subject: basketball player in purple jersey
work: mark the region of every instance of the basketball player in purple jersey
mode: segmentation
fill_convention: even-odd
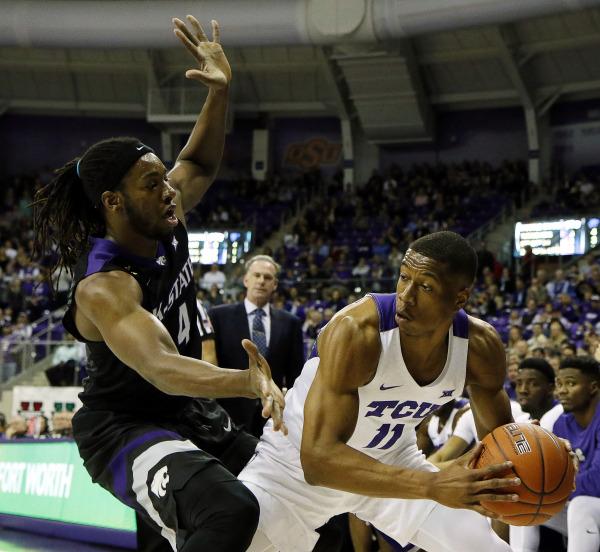
[[[351,512],[403,545],[412,543],[431,552],[506,552],[510,547],[494,534],[484,516],[497,517],[482,506],[481,501],[516,501],[518,496],[510,493],[495,494],[496,489],[520,484],[518,478],[500,476],[510,463],[469,470],[470,462],[478,455],[479,447],[440,471],[426,461],[416,444],[415,428],[423,418],[447,402],[460,397],[465,385],[468,389],[480,437],[512,420],[509,400],[503,388],[506,372],[504,346],[493,327],[463,312],[476,272],[476,253],[463,237],[451,232],[438,232],[413,241],[403,260],[396,294],[370,294],[339,312],[323,329],[312,355],[286,398],[285,422],[289,430],[288,439],[265,429],[255,455],[238,477],[257,495],[261,509],[259,527],[250,551],[309,552],[318,538],[314,530],[336,514]]]
[[[229,370],[199,360],[201,345],[196,296],[184,214],[197,204],[217,174],[223,150],[230,68],[219,42],[219,26],[213,21],[213,41],[208,40],[195,17],[187,16],[191,29],[175,18],[175,33],[199,63],[199,68],[188,70],[186,77],[199,80],[210,89],[197,123],[170,172],[150,148],[132,137],[111,138],[93,145],[80,157],[56,171],[56,177],[36,194],[36,250],[42,254],[58,253],[58,265],[73,271],[74,281],[63,323],[69,332],[88,346],[88,374],[80,397],[84,405],[73,417],[74,438],[91,478],[141,515],[162,537],[159,545],[182,552],[199,551],[244,552],[252,539],[258,519],[258,501],[235,476],[255,451],[256,438],[239,430],[214,399],[239,396],[262,399],[264,416],[274,415],[276,429],[281,428],[282,394],[270,377],[269,367],[249,340],[242,343],[249,356],[249,370]]]
[[[543,524],[564,534],[568,539],[568,552],[598,552],[600,548],[600,409],[598,405],[600,401],[600,364],[593,358],[588,356],[578,357],[571,356],[563,358],[555,380],[556,394],[564,410],[563,414],[557,418],[551,429],[556,435],[569,441],[573,450],[579,461],[579,470],[576,476],[576,486],[564,510]],[[510,527],[510,542],[515,552],[537,552],[540,540],[538,527]]]

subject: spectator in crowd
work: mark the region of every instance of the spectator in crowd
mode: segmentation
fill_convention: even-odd
[[[397,279],[399,274],[401,264],[404,256],[402,252],[398,248],[397,246],[393,246],[390,252],[388,259],[388,263],[392,271],[391,277],[394,279]]]
[[[527,292],[527,299],[533,299],[538,306],[545,304],[548,298],[548,293],[545,287],[539,281],[536,277],[532,279]]]
[[[6,419],[5,415],[1,412],[0,413],[0,439],[4,438],[5,436],[6,431],[7,427],[6,423]]]
[[[509,353],[507,363],[507,377],[504,386],[505,391],[511,400],[516,400],[516,379],[518,374],[519,362],[519,358],[515,355],[510,355]]]
[[[523,308],[526,304],[528,299],[527,294],[526,281],[522,278],[517,278],[516,280],[514,293],[512,295],[512,305],[517,308]],[[537,305],[537,304],[534,298],[533,303]]]
[[[498,281],[498,289],[501,294],[505,295],[513,293],[515,290],[515,282],[510,271],[509,267],[503,267],[501,276]]]
[[[303,322],[305,321],[306,317],[307,300],[305,296],[301,296],[299,293],[298,288],[294,287],[290,287],[288,290],[288,298],[285,304],[285,309],[293,315],[299,318]]]
[[[591,323],[595,328],[600,322],[600,295],[592,294],[590,297],[589,305],[584,305],[584,313],[585,321]]]
[[[246,289],[246,297],[242,303],[218,306],[210,309],[209,314],[215,333],[216,353],[219,366],[224,367],[238,366],[246,354],[240,342],[245,338],[252,339],[270,365],[273,379],[279,387],[291,387],[302,368],[304,360],[302,329],[300,320],[286,311],[272,308],[270,301],[277,287],[280,267],[270,256],[257,255],[247,261],[244,282]],[[261,409],[258,401],[253,399],[236,398],[219,400],[236,423],[259,437],[265,421],[260,414]]]
[[[567,341],[561,345],[560,350],[561,356],[563,359],[570,356],[575,356],[576,352],[576,347],[571,343]]]
[[[51,437],[57,438],[72,437],[73,433],[72,423],[72,419],[74,414],[73,412],[63,411],[65,412],[55,412],[52,416],[52,426]]]
[[[509,355],[517,355],[516,348],[518,343],[523,340],[522,331],[519,325],[512,325],[509,330],[507,347]]]
[[[28,429],[27,422],[23,416],[17,415],[11,418],[6,428],[5,437],[8,439],[14,439],[26,437]]]
[[[52,366],[46,370],[46,376],[51,386],[67,386],[78,385],[80,382],[80,369],[84,364],[86,357],[86,353],[85,344],[77,341],[69,334],[65,332],[64,342],[56,348],[52,356]]]
[[[557,299],[560,294],[569,294],[569,295],[573,292],[572,287],[570,283],[565,277],[564,271],[561,269],[557,269],[554,274],[554,278],[546,284],[547,293],[550,299],[553,300]]]
[[[203,276],[199,284],[203,289],[207,290],[211,290],[212,287],[215,286],[219,289],[223,288],[226,282],[226,277],[224,273],[220,270],[219,265],[215,263],[211,265],[210,269]]]
[[[532,335],[527,341],[529,349],[533,351],[534,349],[539,348],[543,349],[547,346],[548,342],[548,338],[544,335],[543,331],[542,324],[536,323],[531,326],[532,330]]]
[[[216,284],[212,284],[205,299],[208,304],[213,307],[224,304],[225,301],[223,296],[223,292]]]
[[[525,253],[521,259],[521,266],[520,275],[523,280],[526,284],[532,280],[532,276],[535,272],[536,267],[536,263],[535,256],[532,249],[531,245],[526,245],[524,249],[525,249]]]
[[[538,310],[536,302],[534,299],[528,299],[526,305],[526,306],[521,312],[521,321],[522,325],[526,327],[530,325],[534,320],[534,319],[538,313]]]
[[[560,349],[562,344],[568,341],[568,338],[565,332],[564,328],[562,324],[559,320],[552,320],[549,326],[549,334],[548,345],[553,348]]]
[[[315,308],[311,308],[308,312],[307,316],[302,328],[304,335],[311,340],[316,340],[319,331],[323,325],[323,311],[319,309]]]
[[[361,284],[364,288],[366,284],[366,280],[370,273],[371,267],[366,263],[366,259],[364,257],[360,257],[358,263],[353,267],[352,272],[352,276],[362,282]]]
[[[27,437],[39,439],[44,439],[50,437],[48,418],[44,414],[39,414],[29,418],[27,421]]]

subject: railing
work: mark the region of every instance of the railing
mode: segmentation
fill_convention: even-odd
[[[46,337],[42,339],[37,338],[31,339],[22,338],[18,340],[10,336],[0,340],[0,384],[10,384],[12,379],[25,377],[29,375],[33,376],[36,371],[36,366],[43,370],[53,365],[52,356],[60,346],[74,349],[81,348],[82,344],[69,340],[53,340]],[[48,359],[41,367],[40,363],[43,359]]]
[[[61,325],[61,321],[64,314],[65,308],[63,307],[51,312],[48,312],[41,317],[30,324],[30,328],[32,329],[32,333],[29,337],[33,339],[38,338],[40,339],[46,338]]]

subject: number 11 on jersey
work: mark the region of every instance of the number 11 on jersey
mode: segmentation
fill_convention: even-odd
[[[379,428],[376,434],[369,444],[364,448],[378,448],[384,450],[391,448],[396,443],[403,433],[404,424],[396,424],[392,426],[391,424],[382,424]],[[389,440],[382,446],[378,447],[388,435],[390,436]]]

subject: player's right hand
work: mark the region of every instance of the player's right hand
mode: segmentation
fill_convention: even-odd
[[[284,395],[272,379],[271,370],[266,360],[259,352],[255,344],[248,339],[242,339],[242,345],[249,357],[249,367],[251,387],[256,396],[261,400],[262,406],[262,415],[265,419],[271,417],[273,421],[273,429],[276,431],[281,430],[285,436],[288,432],[283,420],[283,413],[285,405]]]
[[[187,15],[187,20],[190,28],[181,20],[173,17],[174,32],[198,63],[198,68],[188,70],[185,74],[187,78],[201,81],[210,88],[218,90],[227,87],[231,81],[231,68],[220,44],[220,28],[218,22],[214,20],[211,22],[213,35],[213,40],[209,41],[205,33],[197,19],[191,15]]]
[[[505,501],[513,502],[519,499],[518,494],[496,494],[497,489],[520,485],[520,479],[513,476],[509,477],[503,477],[512,466],[512,462],[509,461],[480,468],[473,468],[475,462],[481,452],[480,442],[474,449],[466,453],[438,472],[433,474],[430,493],[430,498],[448,507],[474,510],[487,517],[500,519],[499,515],[486,509],[481,505],[481,501]]]

